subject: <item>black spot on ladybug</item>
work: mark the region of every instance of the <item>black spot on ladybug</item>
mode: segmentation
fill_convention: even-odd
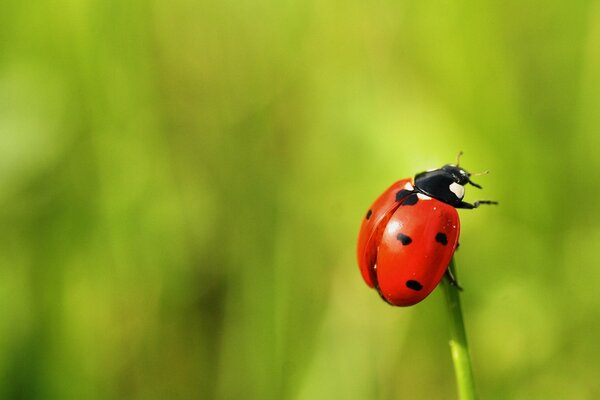
[[[443,245],[447,245],[448,242],[446,234],[440,232],[438,233],[437,233],[435,238],[436,242],[437,242]]]
[[[401,233],[400,232],[397,236],[397,240],[398,240],[404,245],[409,245],[412,241],[412,239],[408,236]]]
[[[370,209],[369,209],[366,215],[366,219],[369,220],[372,214],[372,210]]]
[[[410,206],[414,205],[418,202],[418,198],[417,194],[413,193],[407,197],[406,198],[401,204],[401,206]]]
[[[403,189],[396,193],[396,201],[399,202],[411,193],[413,193],[409,190]]]
[[[416,291],[420,291],[423,287],[418,281],[413,280],[409,280],[407,281],[406,282],[406,286],[411,289]]]

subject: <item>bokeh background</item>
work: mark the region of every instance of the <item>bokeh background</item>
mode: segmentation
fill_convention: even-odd
[[[501,206],[461,212],[462,235],[456,263],[464,290],[462,298],[479,391],[483,399],[600,399],[600,266],[598,262],[600,243],[600,3],[596,1],[421,2],[415,1],[176,0],[167,2],[134,0],[33,1],[4,0],[0,14],[0,399],[456,399],[443,297],[437,290],[421,304],[410,308],[390,308],[362,283],[355,260],[355,242],[360,222],[371,202],[395,180],[454,160],[457,152],[464,149],[463,165],[473,171],[490,169],[493,173],[479,179],[485,190],[469,188],[466,200],[497,199]]]

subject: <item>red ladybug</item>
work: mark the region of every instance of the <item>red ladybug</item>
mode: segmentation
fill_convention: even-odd
[[[456,165],[448,164],[441,168],[417,174],[414,179],[409,178],[398,181],[381,194],[368,211],[360,229],[357,250],[358,263],[364,280],[371,287],[375,288],[384,300],[393,305],[400,306],[410,306],[422,301],[438,284],[445,273],[453,284],[458,286],[447,267],[458,245],[460,225],[457,209],[474,209],[483,204],[498,204],[493,201],[477,201],[472,204],[463,201],[465,184],[481,187],[470,180],[471,174],[458,166],[458,161]]]

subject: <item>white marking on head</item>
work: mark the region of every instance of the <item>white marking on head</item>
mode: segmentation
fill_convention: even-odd
[[[464,186],[461,185],[457,183],[453,182],[451,185],[450,183],[449,190],[452,192],[458,197],[456,198],[462,199],[464,196]]]
[[[404,185],[404,189],[409,190],[413,190],[414,188],[410,182],[408,182]]]
[[[417,193],[417,197],[421,200],[431,200],[431,197],[430,197],[426,195],[421,193]]]

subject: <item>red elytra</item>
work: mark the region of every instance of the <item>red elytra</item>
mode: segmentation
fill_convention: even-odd
[[[405,198],[387,223],[379,243],[376,264],[379,292],[389,303],[399,306],[409,306],[420,302],[432,292],[444,275],[457,246],[460,229],[458,214],[455,208],[437,200],[420,195],[412,194],[419,200],[413,205],[402,205],[409,202],[410,198]]]
[[[377,289],[386,301],[397,306],[408,306],[418,303],[430,294],[442,278],[456,248],[460,229],[458,214],[455,208],[442,202],[421,194],[411,194],[413,187],[412,179],[404,179],[395,183],[377,198],[363,220],[358,239],[357,256],[361,273],[367,285]],[[410,196],[409,204],[417,200],[414,204],[401,205]]]
[[[358,262],[362,276],[368,286],[374,288],[377,281],[374,268],[373,268],[376,263],[377,250],[382,234],[387,222],[399,205],[396,195],[404,190],[408,192],[413,189],[411,178],[398,181],[392,185],[378,197],[369,210],[363,220],[358,239],[357,254]]]

